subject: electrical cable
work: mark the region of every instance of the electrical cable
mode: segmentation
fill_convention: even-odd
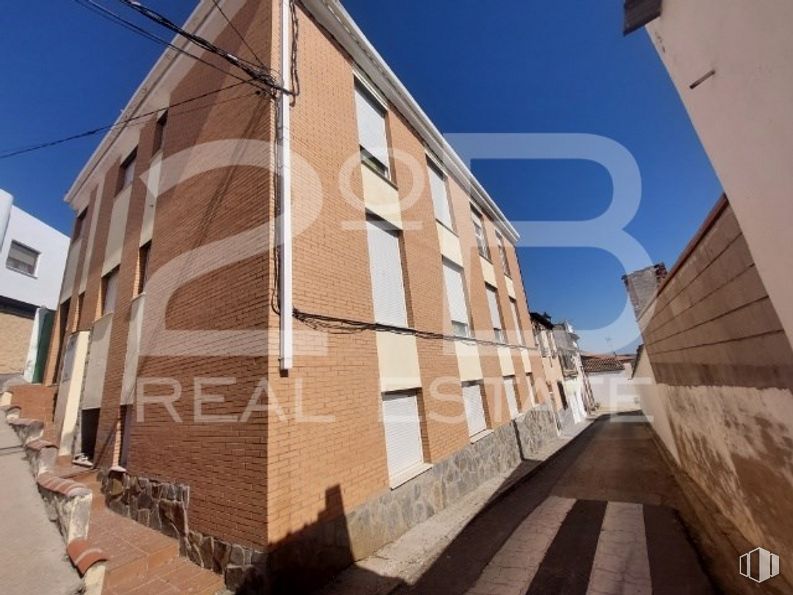
[[[92,136],[101,132],[110,131],[136,121],[159,113],[166,109],[171,110],[176,107],[196,101],[242,85],[249,81],[241,81],[195,96],[191,97],[175,103],[121,120],[114,123],[58,139],[37,144],[10,150],[0,153],[0,160],[9,158],[42,149],[47,148],[75,140]],[[261,93],[260,89],[252,93],[232,98],[224,101],[229,101]]]
[[[125,19],[121,16],[101,5],[94,0],[73,0],[79,5],[105,19],[145,38],[193,59],[222,73],[244,82],[246,79],[234,73],[225,70],[216,65],[177,46],[171,42],[158,36],[135,24]],[[250,77],[247,82],[253,86],[260,87],[254,83],[253,77]]]
[[[260,67],[264,66],[263,61],[259,57],[245,38],[225,13],[217,0],[211,0],[219,12],[244,45],[250,52]]]
[[[200,47],[222,58],[234,66],[240,69],[254,79],[278,91],[291,95],[293,93],[277,82],[269,68],[256,65],[223,49],[206,39],[183,29],[163,15],[134,0],[118,0],[118,1],[169,30],[185,38]]]

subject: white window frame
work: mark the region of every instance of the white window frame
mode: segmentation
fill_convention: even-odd
[[[119,267],[116,267],[102,277],[102,308],[101,315],[104,316],[115,311],[115,308],[118,298]],[[112,303],[107,297],[112,295]]]
[[[471,205],[471,212],[478,252],[479,252],[480,256],[490,261],[490,253],[486,238],[485,229],[484,217],[480,211],[473,205]]]
[[[507,376],[503,378],[504,393],[511,419],[515,418],[520,414],[520,410],[517,398],[517,389],[515,376]]]
[[[498,248],[501,260],[502,267],[503,271],[506,276],[511,278],[511,273],[504,240],[500,232],[496,231],[496,235]]]
[[[448,259],[443,257],[442,262],[446,300],[448,310],[454,335],[460,337],[471,337],[470,320],[470,312],[468,306],[465,288],[465,283],[464,270]],[[452,293],[455,289],[454,285],[459,285],[460,296],[455,299]]]
[[[359,144],[362,162],[388,180],[392,180],[392,175],[390,163],[390,153],[388,141],[388,108],[386,103],[372,87],[363,78],[356,76],[354,86],[355,108]],[[373,111],[378,112],[382,120],[382,147],[366,146],[363,132],[360,101],[364,101],[371,107]]]
[[[521,327],[519,315],[517,309],[517,300],[511,297],[509,298],[510,304],[510,308],[512,312],[513,318],[515,325],[516,333],[519,345],[525,346],[525,341],[523,331]]]
[[[10,270],[31,277],[36,277],[40,263],[41,252],[30,247],[23,243],[16,240],[11,240],[6,260],[6,267]],[[33,258],[33,270],[29,271],[23,268],[17,266],[11,262],[12,260],[19,263],[24,267],[26,263],[19,258],[15,257],[11,252],[15,249],[24,252],[28,252]]]
[[[427,167],[430,189],[435,217],[437,221],[450,230],[454,231],[452,212],[448,187],[448,177],[441,166],[431,157],[427,154]],[[432,182],[437,179],[436,183]]]
[[[488,431],[487,422],[484,406],[484,394],[481,382],[464,382],[462,385],[462,395],[463,403],[469,435],[472,440]]]
[[[400,231],[383,220],[370,215],[367,219],[367,241],[368,245],[374,316],[375,322],[393,326],[408,327],[407,304],[407,299],[403,274],[403,257]],[[396,253],[397,259],[395,262],[384,263],[388,258],[387,250],[391,250],[391,257]],[[384,236],[378,235],[383,233],[393,238],[393,242]],[[385,263],[386,268],[379,268]]]
[[[119,192],[131,185],[134,180],[135,171],[135,167],[137,159],[137,147],[130,152],[130,153],[121,164]]]
[[[504,331],[503,319],[500,308],[497,289],[486,283],[485,284],[491,321],[496,339],[496,342],[505,343],[506,339]]]
[[[414,391],[400,391],[381,394],[381,411],[386,451],[386,457],[390,483],[394,486],[412,477],[428,467],[425,460],[424,447],[422,438],[421,417],[419,411],[418,394]]]

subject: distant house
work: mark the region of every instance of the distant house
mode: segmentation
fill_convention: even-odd
[[[47,353],[54,309],[56,308],[68,250],[69,239],[61,233],[13,205],[13,197],[0,189],[0,377],[22,375],[27,381],[40,381]]]
[[[605,355],[587,354],[582,356],[583,368],[589,380],[594,400],[605,410],[620,411],[634,410],[639,409],[639,395],[632,377],[635,355]]]

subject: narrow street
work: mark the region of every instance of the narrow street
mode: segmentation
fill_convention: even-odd
[[[416,584],[402,590],[417,593],[470,593],[474,595],[532,593],[616,593],[697,594],[715,592],[675,511],[683,504],[681,492],[652,439],[650,425],[640,417],[626,416],[603,417],[533,475],[516,483],[506,494],[494,501],[461,532]]]

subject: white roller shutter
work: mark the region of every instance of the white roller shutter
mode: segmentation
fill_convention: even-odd
[[[417,399],[416,394],[402,393],[383,394],[383,417],[389,475],[392,478],[424,462]]]
[[[402,264],[398,233],[389,228],[385,223],[379,220],[370,218],[367,222],[367,232],[374,307],[375,321],[379,323],[400,326],[407,326],[407,319],[404,288],[402,272]]]
[[[493,327],[496,332],[496,336],[498,340],[503,340],[503,335],[502,333],[503,325],[501,321],[500,312],[498,306],[498,299],[496,290],[488,285],[486,285],[487,295],[490,314]]]
[[[378,160],[387,170],[389,162],[388,156],[386,126],[384,109],[370,95],[360,84],[356,84],[355,93],[356,111],[360,145]]]
[[[443,175],[432,163],[428,163],[428,167],[431,193],[433,201],[436,219],[451,229],[452,223],[447,192],[446,181]]]
[[[463,275],[461,269],[444,259],[443,264],[444,280],[450,317],[453,322],[460,323],[468,327],[469,323],[469,318],[465,299]]]
[[[520,345],[525,345],[525,343],[517,311],[516,301],[510,298],[510,305],[512,313],[518,339]]]
[[[514,377],[506,377],[504,380],[504,390],[507,403],[511,418],[515,418],[519,412],[515,389],[515,381]]]
[[[118,276],[118,269],[115,269],[105,277],[104,294],[102,313],[103,315],[114,311],[117,296]]]
[[[469,430],[469,436],[473,436],[487,429],[482,398],[482,393],[481,386],[475,382],[470,384],[464,384],[462,388],[463,401]]]

